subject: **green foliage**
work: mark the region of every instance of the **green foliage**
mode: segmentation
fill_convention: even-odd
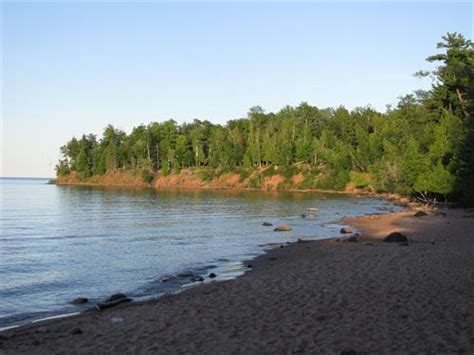
[[[166,159],[162,159],[161,166],[161,171],[162,175],[166,176],[169,175],[170,171],[170,168],[167,160]]]
[[[290,179],[294,176],[293,175],[297,174],[298,170],[293,166],[282,166],[282,168],[278,170],[278,173],[284,176],[286,180]]]
[[[212,169],[206,168],[204,169],[202,169],[199,171],[199,175],[202,180],[206,182],[212,180],[215,176],[214,172]]]
[[[370,187],[370,182],[368,178],[367,179],[367,174],[362,173],[355,171],[351,171],[350,174],[350,182],[356,186],[358,188],[366,188]]]
[[[265,178],[277,174],[286,178],[282,186],[290,187],[292,175],[302,172],[306,178],[299,188],[344,189],[349,182],[360,188],[371,188],[381,191],[415,194],[453,196],[468,203],[474,204],[474,70],[473,42],[455,33],[445,35],[437,46],[441,52],[426,59],[439,65],[432,73],[418,72],[419,76],[431,76],[434,81],[433,89],[401,97],[397,105],[382,114],[367,106],[350,111],[343,107],[322,109],[303,103],[295,107],[287,106],[275,113],[265,113],[261,107],[251,107],[246,118],[228,121],[225,126],[199,120],[179,125],[173,120],[136,126],[129,135],[109,124],[99,139],[93,135],[84,135],[79,139],[74,138],[61,148],[61,157],[56,167],[58,177],[74,172],[84,178],[120,169],[143,173],[144,181],[151,181],[153,173],[160,170],[163,175],[186,168],[199,168],[203,179],[208,180],[224,172],[238,172],[242,181],[250,177],[250,187],[260,187]]]
[[[58,163],[55,168],[56,170],[57,176],[65,176],[69,174],[71,172],[67,159],[61,159]]]
[[[239,178],[239,182],[242,182],[250,176],[252,172],[250,169],[245,168],[241,168],[240,170],[239,168],[239,173],[240,177]]]
[[[143,180],[146,184],[150,184],[152,183],[154,179],[154,175],[149,171],[151,170],[144,169],[142,172],[142,176]]]
[[[416,192],[431,193],[445,196],[451,192],[454,182],[454,178],[446,168],[439,162],[431,169],[428,169],[418,176],[416,183],[414,184],[414,188]]]
[[[278,173],[278,170],[274,168],[276,167],[274,166],[270,166],[264,170],[263,171],[261,174],[263,177],[270,177]]]

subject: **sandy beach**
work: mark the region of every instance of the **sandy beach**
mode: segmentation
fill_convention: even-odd
[[[105,310],[57,320],[53,320],[0,332],[0,353],[164,353],[347,353],[473,353],[474,347],[474,210],[445,209],[442,214],[414,217],[411,210],[392,214],[344,219],[341,223],[352,227],[363,235],[355,243],[336,240],[299,242],[277,248],[247,263],[252,265],[249,272],[235,280],[210,283],[153,301],[130,303]],[[403,232],[409,239],[408,245],[382,242],[383,238],[392,231]]]

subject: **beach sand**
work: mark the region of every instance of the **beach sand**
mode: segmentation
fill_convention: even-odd
[[[115,308],[8,330],[0,333],[0,354],[23,353],[217,353],[337,353],[354,351],[358,353],[474,353],[474,210],[443,210],[447,215],[416,217],[409,211],[379,216],[344,219],[342,223],[352,226],[363,234],[357,243],[332,240],[296,243],[275,249],[249,262],[254,267],[237,280],[210,283],[156,300],[126,304]],[[410,239],[409,246],[381,242],[382,238],[392,231],[401,231]]]

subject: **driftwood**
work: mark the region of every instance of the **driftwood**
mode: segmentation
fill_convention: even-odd
[[[117,300],[107,302],[99,303],[95,306],[96,309],[100,311],[101,310],[112,307],[125,302],[129,302],[132,301],[131,299],[127,297],[122,297],[124,298],[115,299]]]

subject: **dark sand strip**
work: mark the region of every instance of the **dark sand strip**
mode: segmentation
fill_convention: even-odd
[[[408,352],[443,353],[474,352],[474,213],[463,210],[446,210],[447,216],[412,217],[410,212],[343,220],[361,231],[364,237],[356,243],[329,241],[297,243],[274,250],[250,262],[254,266],[251,272],[235,280],[208,284],[157,300],[120,306],[106,310],[0,332],[0,353],[162,353],[166,354],[179,353],[338,353],[351,349],[359,353],[404,353]],[[411,241],[408,246],[381,242],[379,238],[395,230],[404,232]]]

